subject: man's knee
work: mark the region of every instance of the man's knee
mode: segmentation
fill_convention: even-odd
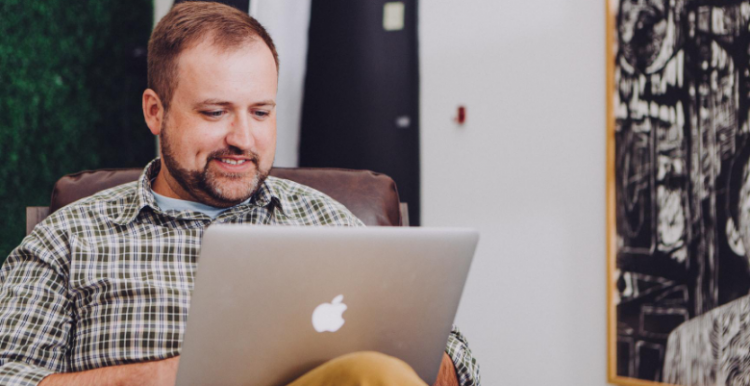
[[[425,384],[408,364],[397,358],[376,352],[368,351],[348,354],[334,359],[319,367],[301,378],[300,381],[309,376],[317,380],[308,384],[310,385],[318,383],[323,384],[375,386],[386,385],[417,385],[424,386]],[[292,385],[296,386],[297,382]]]

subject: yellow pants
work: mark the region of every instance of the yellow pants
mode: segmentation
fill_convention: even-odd
[[[293,382],[288,386],[374,386],[397,385],[404,386],[427,386],[409,365],[399,359],[383,354],[375,352],[357,352],[336,358],[312,370]]]

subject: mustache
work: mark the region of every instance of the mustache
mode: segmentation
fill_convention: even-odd
[[[258,165],[259,159],[259,155],[252,151],[244,151],[240,149],[236,148],[227,148],[210,153],[207,158],[207,161],[214,159],[222,158],[226,156],[240,156],[248,159],[255,164]]]

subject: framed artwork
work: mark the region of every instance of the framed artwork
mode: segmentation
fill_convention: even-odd
[[[750,108],[750,0],[607,0],[607,133],[608,378],[611,383],[625,385],[679,384],[701,386],[750,384],[750,182],[750,126],[747,119]]]

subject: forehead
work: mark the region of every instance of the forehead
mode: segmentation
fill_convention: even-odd
[[[213,43],[211,38],[204,39],[183,51],[177,60],[177,86],[174,97],[214,98],[232,100],[230,99],[256,98],[275,99],[277,84],[277,72],[273,55],[268,47],[259,39],[249,40],[237,46],[228,48],[219,47]]]

